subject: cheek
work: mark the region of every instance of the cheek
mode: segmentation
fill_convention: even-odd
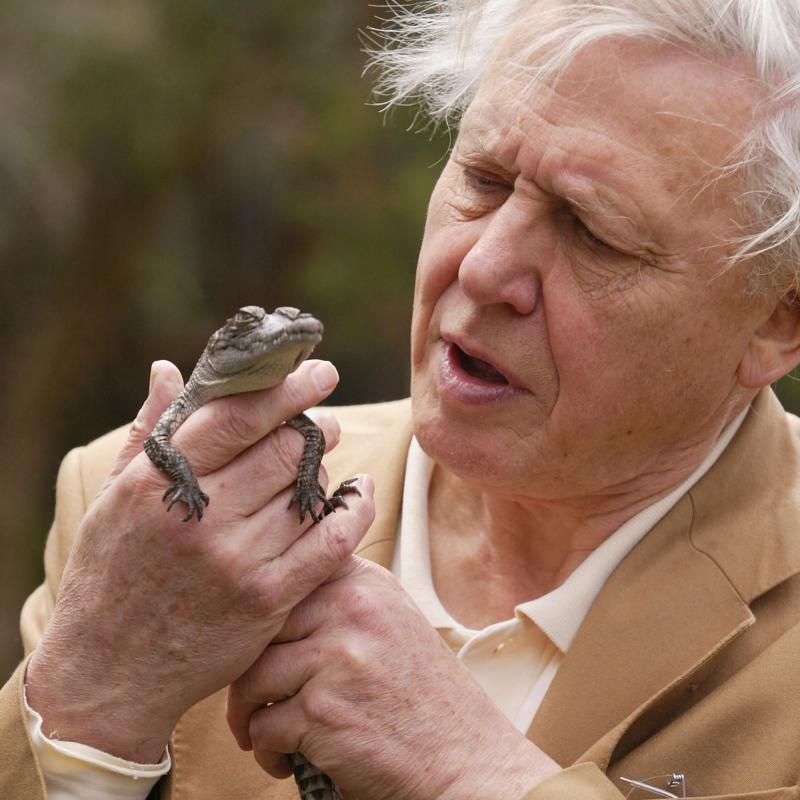
[[[448,226],[438,221],[434,213],[430,211],[421,248],[417,267],[411,330],[412,360],[416,363],[423,357],[425,344],[428,338],[432,321],[436,314],[438,305],[446,292],[458,282],[460,264],[471,246],[468,225]]]
[[[567,293],[560,295],[550,308],[550,342],[559,371],[562,392],[575,408],[591,408],[591,416],[618,420],[625,428],[650,429],[682,420],[686,426],[698,424],[726,399],[734,385],[740,342],[727,321],[710,315],[709,306],[713,299],[700,304],[698,289],[693,297],[688,291],[672,297],[656,292],[619,302],[601,302],[571,294],[574,304],[562,302]]]
[[[468,252],[472,242],[468,222],[457,225],[445,225],[429,216],[420,251],[417,269],[415,293],[415,302],[422,306],[429,306],[435,303],[448,286],[457,281],[460,265]]]

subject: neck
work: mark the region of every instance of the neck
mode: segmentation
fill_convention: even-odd
[[[590,554],[635,515],[668,494],[687,479],[700,465],[718,438],[714,436],[700,446],[681,450],[672,463],[674,468],[656,473],[646,471],[640,479],[601,489],[590,495],[549,499],[537,497],[533,494],[508,493],[483,487],[460,477],[437,464],[433,474],[429,494],[429,515],[431,562],[434,585],[443,604],[456,619],[469,627],[478,628],[510,617],[518,604],[541,596],[559,587]]]

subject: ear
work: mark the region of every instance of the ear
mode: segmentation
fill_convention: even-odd
[[[780,298],[768,319],[754,333],[739,365],[737,375],[740,384],[745,387],[757,389],[772,383],[785,375],[800,362],[800,299],[794,290]]]

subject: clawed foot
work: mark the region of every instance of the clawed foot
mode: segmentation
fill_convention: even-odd
[[[351,478],[342,482],[330,498],[326,497],[323,488],[317,483],[314,488],[308,489],[299,485],[288,506],[290,508],[297,502],[299,509],[299,521],[303,523],[306,513],[310,514],[315,524],[320,522],[328,514],[335,512],[337,508],[348,508],[343,496],[350,493],[361,495],[360,490],[354,484],[357,478]],[[323,505],[319,514],[316,509],[319,504]]]
[[[172,496],[167,508],[168,513],[177,502],[182,502],[187,506],[188,512],[182,519],[183,523],[191,520],[196,513],[198,521],[202,519],[204,507],[208,505],[209,501],[209,496],[202,491],[197,483],[193,485],[173,482],[163,495],[162,501],[166,501],[170,496]]]

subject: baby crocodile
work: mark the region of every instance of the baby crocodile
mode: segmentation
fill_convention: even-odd
[[[169,500],[167,512],[178,502],[183,502],[188,510],[182,521],[188,522],[195,514],[200,521],[210,498],[200,488],[195,474],[186,457],[169,441],[179,427],[194,411],[213,399],[234,394],[268,388],[277,385],[305,359],[322,339],[323,325],[312,315],[291,307],[280,307],[270,314],[257,305],[242,308],[211,336],[184,389],[166,409],[145,441],[144,450],[155,465],[172,480],[162,499]],[[324,435],[308,416],[300,414],[286,422],[304,436],[304,447],[299,466],[295,493],[289,505],[297,503],[301,523],[308,512],[316,524],[325,515],[344,505],[342,494],[359,491],[346,480],[328,499],[319,483],[318,476],[325,445]],[[302,800],[341,800],[341,794],[330,778],[318,770],[300,753],[290,755],[295,777]]]

